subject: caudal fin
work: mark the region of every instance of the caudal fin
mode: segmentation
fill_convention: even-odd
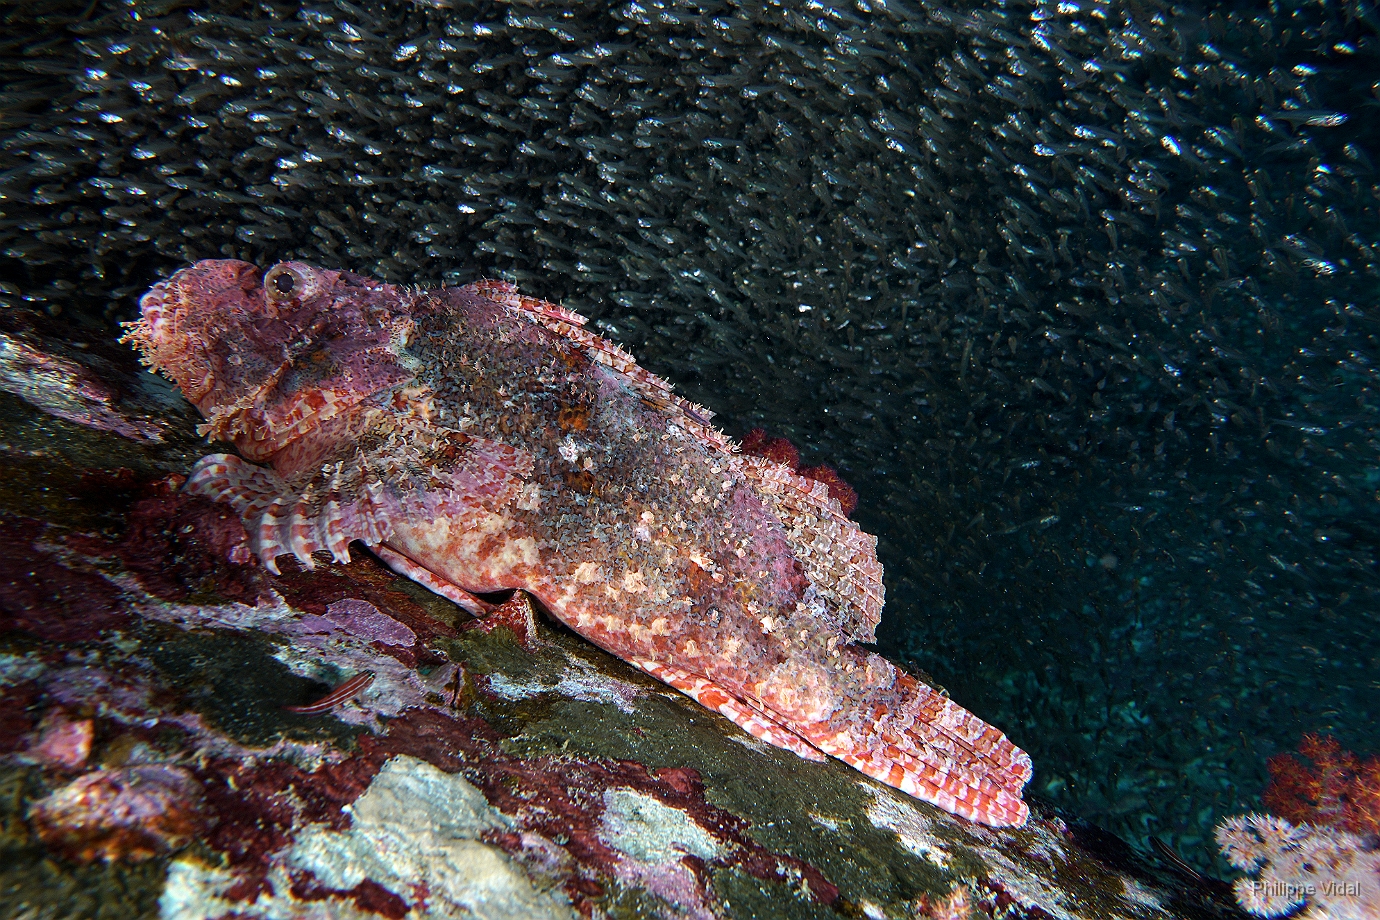
[[[759,684],[758,692],[767,711],[791,732],[869,776],[958,815],[991,826],[1021,826],[1028,820],[1028,808],[1020,796],[1033,771],[1030,758],[1000,731],[879,656],[848,647],[827,665],[792,663],[786,671]],[[792,683],[781,692],[772,685],[782,678]],[[802,694],[812,683],[817,690]]]

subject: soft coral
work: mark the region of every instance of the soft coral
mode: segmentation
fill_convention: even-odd
[[[1357,835],[1380,834],[1380,756],[1371,756],[1363,759],[1345,749],[1333,738],[1310,733],[1303,737],[1298,752],[1313,763],[1307,764],[1292,753],[1277,754],[1266,762],[1272,778],[1262,796],[1263,802],[1270,811],[1295,823],[1326,824]]]
[[[770,436],[763,428],[753,428],[743,439],[740,447],[741,453],[761,457],[786,466],[803,477],[823,483],[828,489],[831,496],[839,502],[844,516],[851,516],[858,503],[858,494],[838,473],[834,468],[828,465],[801,467],[799,451],[787,438]]]

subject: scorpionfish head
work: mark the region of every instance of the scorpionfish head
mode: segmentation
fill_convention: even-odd
[[[248,460],[263,461],[371,395],[412,379],[402,355],[412,328],[411,299],[402,289],[346,272],[325,270],[297,262],[281,262],[263,273],[253,264],[234,260],[208,260],[195,263],[154,286],[141,299],[142,319],[130,324],[124,339],[139,348],[144,363],[170,377],[208,420],[200,431],[217,440],[232,440]]]

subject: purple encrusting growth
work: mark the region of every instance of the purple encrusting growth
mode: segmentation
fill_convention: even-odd
[[[37,732],[38,737],[25,752],[24,759],[62,770],[78,770],[85,764],[90,754],[94,732],[94,725],[91,719],[74,718],[60,707],[53,707],[45,714]]]
[[[347,598],[332,603],[327,607],[325,619],[361,638],[378,641],[388,645],[410,647],[416,642],[416,635],[410,628],[384,613],[367,601],[355,598]]]

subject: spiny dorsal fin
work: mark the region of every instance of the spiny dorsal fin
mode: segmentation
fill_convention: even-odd
[[[496,280],[482,280],[469,285],[470,288],[488,299],[514,309],[529,313],[539,317],[543,316],[568,323],[573,326],[582,327],[588,322],[587,317],[558,305],[521,294],[514,283]]]
[[[846,517],[823,483],[800,476],[785,466],[763,458],[739,454],[732,459],[735,466],[754,483],[785,526],[788,542],[817,591],[835,604],[840,612],[840,633],[852,642],[871,642],[883,608],[885,593],[882,578],[882,567],[876,556],[876,538],[866,533]]]

